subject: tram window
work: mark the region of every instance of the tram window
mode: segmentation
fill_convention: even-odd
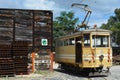
[[[56,46],[63,46],[63,41],[60,40],[59,42],[58,40]]]
[[[58,42],[55,42],[55,46],[58,46]]]
[[[69,42],[69,40],[64,40],[64,46],[68,46]]]
[[[90,45],[90,34],[84,34],[84,45],[85,47],[89,47]]]
[[[72,39],[69,39],[69,45],[74,45],[75,43],[75,42],[74,38],[70,38]]]
[[[92,46],[95,47],[108,47],[109,45],[109,37],[108,36],[98,35],[93,35],[92,38]]]

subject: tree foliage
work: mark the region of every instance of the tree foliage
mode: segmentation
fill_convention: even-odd
[[[119,37],[120,33],[120,8],[116,8],[118,9],[115,9],[114,14],[115,12],[115,16],[110,16],[110,18],[109,18],[107,23],[106,24],[102,24],[101,28],[106,29],[108,29],[112,31],[113,32],[112,36],[113,34],[113,41],[116,42],[119,46],[120,44],[120,35]]]
[[[74,32],[74,28],[75,28],[77,21],[78,23],[78,18],[76,18],[74,17],[74,13],[72,12],[68,12],[62,11],[64,12],[61,12],[60,16],[56,17],[53,23],[53,33],[54,37],[53,35],[54,38],[65,35],[65,34],[69,34]]]

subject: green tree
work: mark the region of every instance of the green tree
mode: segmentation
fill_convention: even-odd
[[[68,12],[62,11],[64,12],[61,12],[60,16],[56,17],[53,23],[53,33],[54,37],[53,35],[54,38],[65,35],[65,34],[69,34],[74,32],[74,27],[75,29],[76,23],[77,23],[79,19],[77,17],[76,19],[73,12]]]
[[[120,21],[120,8],[116,8],[118,9],[115,9],[114,13],[116,14],[117,21]]]
[[[110,18],[109,18],[107,23],[106,24],[102,24],[101,28],[106,29],[108,29],[112,31],[113,33],[112,32],[113,40],[113,41],[117,43],[119,46],[120,44],[120,35],[119,37],[120,33],[120,8],[116,8],[118,9],[115,9],[114,14],[115,12],[115,16],[110,16]]]

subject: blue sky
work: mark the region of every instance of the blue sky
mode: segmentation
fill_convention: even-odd
[[[31,9],[46,10],[52,10],[54,14],[53,15],[54,17],[59,16],[60,12],[63,11],[73,11],[75,14],[77,18],[78,16],[80,23],[83,20],[85,12],[84,10],[77,8],[71,8],[71,4],[73,3],[77,3],[88,4],[92,11],[91,18],[90,16],[89,24],[87,25],[94,26],[92,25],[97,24],[99,27],[102,23],[106,23],[109,17],[114,15],[114,11],[116,8],[120,8],[120,0],[0,0],[0,8],[9,8],[24,9]]]

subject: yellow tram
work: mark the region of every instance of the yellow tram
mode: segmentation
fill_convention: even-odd
[[[81,71],[85,72],[86,75],[87,73],[91,76],[95,75],[99,73],[99,74],[103,74],[108,75],[110,67],[112,66],[112,50],[111,43],[110,39],[111,31],[103,29],[89,29],[87,30],[86,30],[78,32],[68,35],[60,37],[56,39],[56,48],[55,61],[60,64],[62,69],[68,70]]]

